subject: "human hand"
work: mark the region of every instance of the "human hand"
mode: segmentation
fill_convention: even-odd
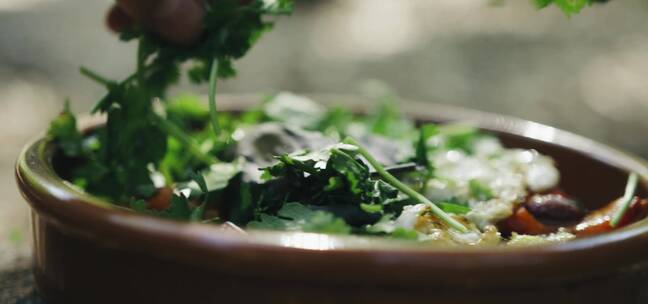
[[[117,3],[110,9],[107,18],[108,27],[114,31],[119,32],[138,24],[150,30],[166,41],[180,45],[189,46],[197,41],[202,33],[202,19],[204,12],[202,4],[202,0],[116,0]]]

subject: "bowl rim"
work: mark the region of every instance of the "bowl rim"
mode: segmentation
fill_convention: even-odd
[[[467,271],[478,269],[510,269],[521,266],[541,272],[544,263],[549,262],[557,266],[562,265],[562,271],[591,271],[584,262],[592,259],[607,262],[595,271],[612,270],[645,262],[642,252],[648,248],[648,219],[608,233],[558,244],[523,247],[498,246],[460,248],[410,245],[402,242],[296,232],[253,231],[246,233],[225,227],[181,222],[149,216],[123,210],[105,201],[81,191],[57,176],[53,170],[48,152],[52,145],[41,135],[25,146],[17,161],[15,174],[21,192],[34,211],[59,226],[99,242],[119,247],[128,244],[135,250],[172,258],[194,259],[196,255],[206,258],[212,255],[254,251],[257,258],[269,259],[292,253],[311,261],[333,257],[358,261],[364,259],[371,265],[383,264],[387,259],[394,265],[412,266],[434,269],[461,269]],[[648,163],[636,156],[572,133],[534,122],[502,115],[432,103],[400,99],[402,103],[402,112],[416,118],[470,121],[482,129],[512,134],[578,151],[598,160],[627,171],[636,171],[643,185],[648,187]],[[248,107],[261,99],[259,94],[219,95],[220,108],[226,111]],[[315,100],[329,104],[343,103],[347,106],[360,108],[367,103],[367,98],[343,94],[305,94]],[[113,244],[119,236],[124,244]]]

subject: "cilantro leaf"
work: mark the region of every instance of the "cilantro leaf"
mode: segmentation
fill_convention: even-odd
[[[293,178],[292,179],[318,188],[328,190],[329,193],[322,193],[313,197],[316,203],[327,201],[326,194],[331,194],[337,200],[348,201],[354,204],[367,203],[379,204],[388,199],[395,198],[398,193],[396,189],[378,179],[371,178],[369,167],[358,157],[355,147],[343,144],[338,144],[313,152],[301,152],[279,156],[280,163],[265,169],[273,177]]]
[[[163,98],[169,87],[178,81],[182,64],[191,60],[194,67],[189,73],[191,79],[198,83],[210,79],[210,115],[215,134],[220,136],[221,125],[214,103],[215,82],[217,77],[226,78],[234,75],[233,61],[245,55],[261,34],[272,27],[273,22],[270,17],[288,13],[292,10],[292,1],[284,0],[274,1],[269,4],[262,0],[247,1],[243,4],[237,0],[222,0],[218,1],[205,1],[204,35],[196,45],[187,48],[173,45],[161,40],[138,27],[120,35],[123,41],[138,39],[137,64],[136,72],[122,81],[112,81],[82,67],[82,74],[106,87],[108,92],[96,105],[93,111],[107,114],[107,124],[100,132],[99,140],[101,149],[92,158],[94,162],[110,170],[98,178],[81,177],[87,185],[87,189],[101,189],[100,182],[110,185],[111,190],[102,192],[117,201],[128,201],[130,197],[142,196],[138,189],[152,188],[150,165],[159,166],[166,178],[172,181],[174,177],[186,177],[186,172],[178,172],[180,167],[192,164],[191,160],[176,155],[168,158],[167,149],[170,134],[182,145],[174,145],[174,153],[188,152],[208,165],[214,158],[202,152],[184,130],[191,127],[191,120],[205,114],[192,107],[189,113],[189,104],[170,106],[168,120],[159,117],[153,108],[153,100],[158,97]],[[61,118],[53,129],[68,154],[78,154],[78,140],[73,138],[74,134],[63,127],[72,124]]]
[[[167,102],[165,107],[167,119],[173,122],[178,126],[186,130],[198,129],[202,129],[209,117],[209,111],[205,105],[201,102],[199,98],[193,95],[184,94]]]
[[[261,213],[259,221],[251,221],[247,226],[248,228],[257,229],[285,230],[336,234],[349,234],[352,228],[344,222],[344,220],[336,217],[331,213],[319,210],[314,210],[302,204],[293,202],[284,204],[282,208],[278,211],[276,216]]]
[[[475,128],[469,125],[461,123],[455,123],[442,126],[439,129],[439,135],[444,138],[444,144],[446,149],[458,149],[470,154],[474,151],[472,145],[476,138],[480,135],[479,131]]]
[[[401,139],[411,137],[414,133],[415,128],[411,120],[408,119],[399,112],[396,104],[391,96],[384,97],[377,110],[367,118],[367,124],[368,128],[371,133],[385,136],[390,138]]]
[[[241,172],[241,159],[231,163],[223,163],[213,164],[199,176],[203,177],[199,183],[194,177],[194,179],[198,184],[203,192],[210,192],[223,189],[228,185],[230,180],[232,179]]]
[[[80,156],[82,147],[82,136],[77,127],[76,119],[70,108],[69,101],[65,101],[64,109],[55,119],[51,121],[48,132],[48,135],[55,140],[65,155],[71,157]]]
[[[423,192],[427,186],[427,181],[433,177],[434,171],[434,164],[430,160],[428,156],[430,152],[434,148],[428,146],[428,140],[433,136],[438,134],[439,132],[438,126],[435,124],[425,124],[419,128],[419,135],[418,139],[415,144],[415,152],[414,161],[425,168],[425,170],[421,175],[422,178]]]
[[[289,126],[312,130],[316,128],[319,123],[324,117],[325,108],[317,103],[306,97],[287,92],[281,92],[264,104],[263,110],[266,116],[272,120],[284,123]]]
[[[353,120],[353,114],[346,109],[342,107],[337,106],[329,109],[326,112],[321,118],[314,129],[326,134],[330,134],[342,138],[346,135],[347,129]]]
[[[162,212],[162,216],[173,219],[184,220],[191,218],[191,210],[188,203],[188,199],[181,195],[179,196],[174,194],[171,200],[171,205],[167,209]]]
[[[437,124],[425,124],[419,128],[419,137],[416,143],[415,158],[417,163],[426,167],[429,171],[433,171],[433,166],[428,157],[428,153],[429,149],[427,143],[428,140],[439,132]]]
[[[418,238],[418,232],[414,230],[398,227],[392,233],[391,231],[390,237],[397,239],[406,240],[417,240]]]
[[[361,203],[360,206],[362,210],[368,213],[381,213],[383,210],[383,206],[380,204],[369,204]]]
[[[436,204],[442,210],[448,213],[459,214],[464,214],[468,213],[471,209],[467,206],[453,203],[445,202],[441,202]]]
[[[266,210],[271,212],[286,201],[299,201],[333,213],[353,225],[362,225],[376,222],[380,217],[382,206],[397,197],[398,191],[390,185],[379,179],[372,178],[369,168],[357,154],[353,145],[338,144],[316,151],[304,151],[280,156],[277,164],[265,169],[266,175],[273,178],[272,183],[267,190],[282,194],[279,198],[271,195],[265,195],[263,200],[258,203]]]

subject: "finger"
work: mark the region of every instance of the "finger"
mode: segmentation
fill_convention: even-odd
[[[161,2],[154,14],[152,22],[153,30],[161,36],[173,42],[183,45],[189,45],[197,41],[201,37],[203,26],[203,7],[194,1],[182,0],[166,0]]]
[[[189,45],[197,41],[200,37],[202,33],[202,18],[204,13],[203,8],[198,1],[192,0],[117,0],[120,7],[137,22],[148,28],[164,39],[170,42],[182,45]]]
[[[118,6],[121,8],[130,16],[135,20],[139,22],[143,22],[150,18],[152,12],[158,1],[154,0],[116,0]],[[163,0],[158,2],[164,2]]]
[[[109,29],[116,32],[120,32],[133,27],[134,23],[133,19],[121,8],[118,6],[113,6],[109,11],[106,19],[106,23]]]

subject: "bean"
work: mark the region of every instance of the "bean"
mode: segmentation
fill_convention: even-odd
[[[574,201],[560,194],[536,194],[529,198],[526,203],[525,206],[528,211],[540,220],[563,221],[572,221],[581,219],[585,214],[584,210]]]

